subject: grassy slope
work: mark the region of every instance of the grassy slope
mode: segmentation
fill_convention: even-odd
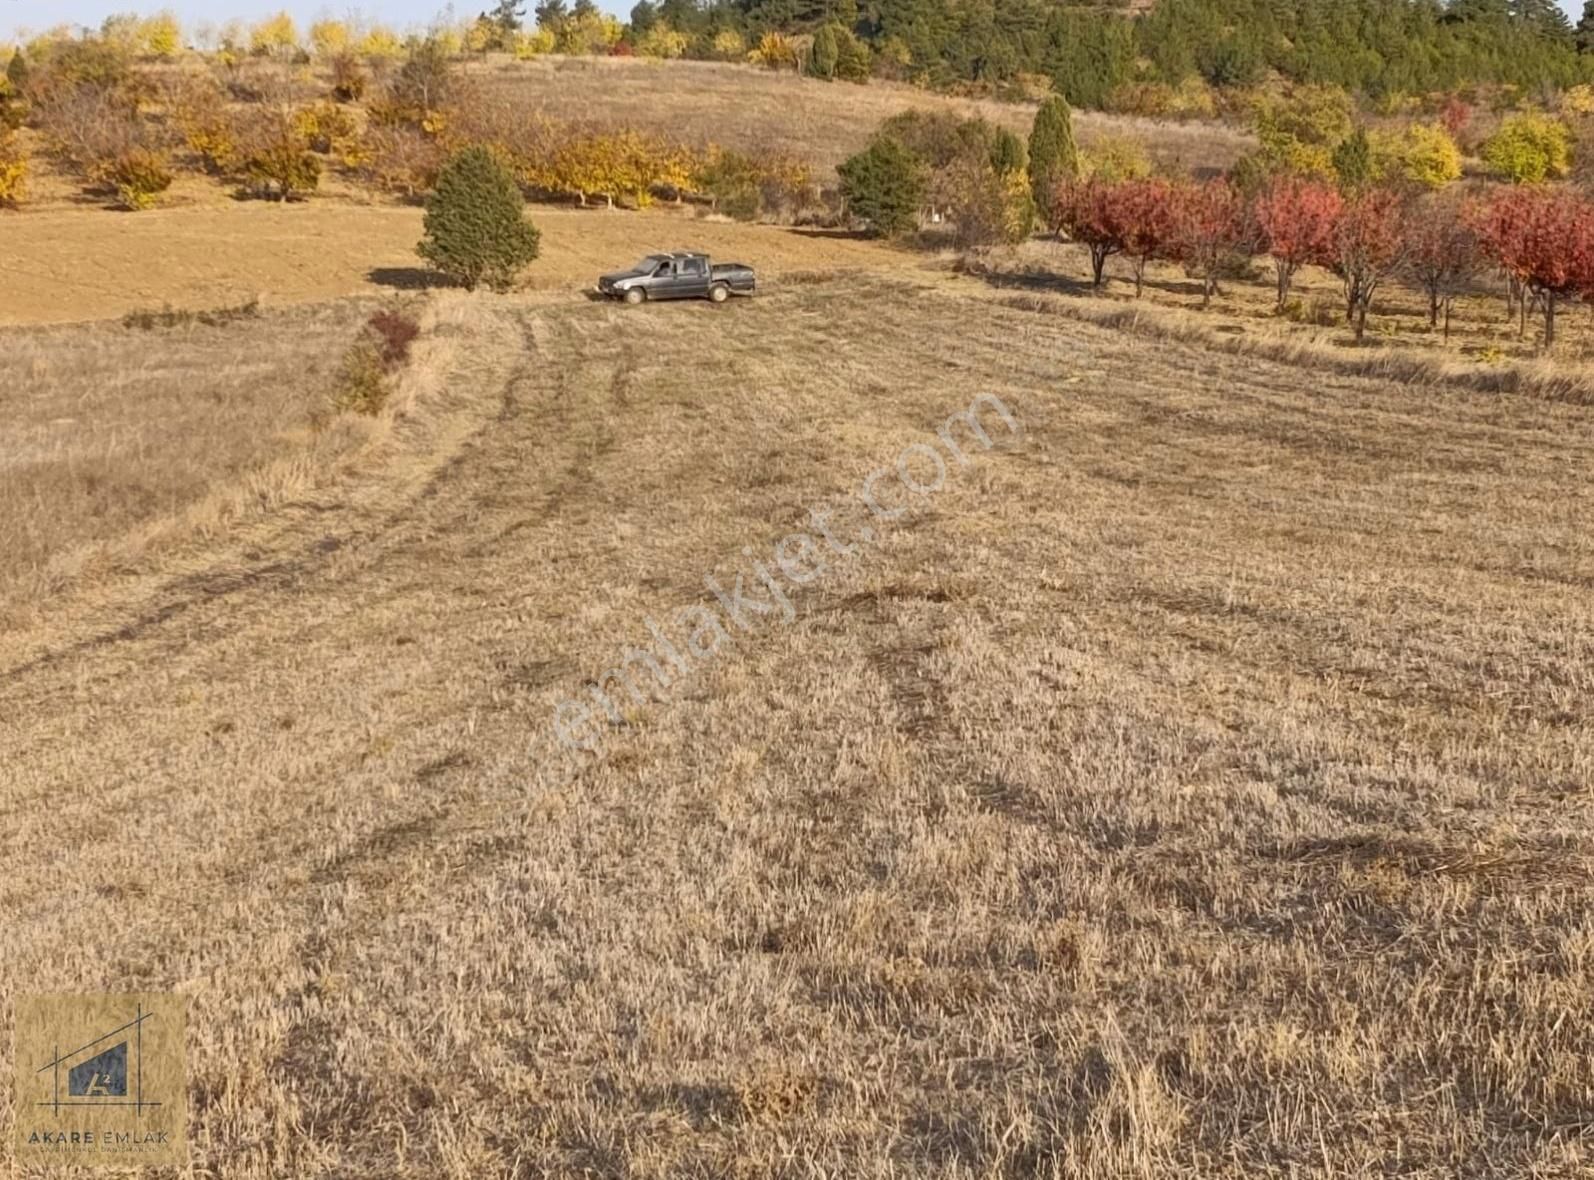
[[[460,359],[448,385],[465,440],[396,463],[350,503],[291,510],[118,606],[0,637],[0,809],[74,832],[71,876],[29,823],[0,831],[0,990],[183,986],[191,995],[199,1161],[220,1176],[589,1174],[1102,1175],[1350,1173],[1396,1158],[1412,1173],[1570,1171],[1594,1108],[1586,1083],[1594,1000],[1588,872],[1591,632],[1586,488],[1594,435],[1584,410],[1455,391],[1440,404],[1397,387],[1218,356],[935,292],[853,281],[794,286],[723,309],[480,304],[451,320]],[[733,574],[822,502],[839,499],[981,391],[1007,398],[1027,428],[1022,446],[983,456],[867,553],[802,592],[799,621],[737,640],[665,701],[629,710],[604,760],[541,790],[526,754],[553,706],[647,638],[642,619],[706,600],[704,573]]]

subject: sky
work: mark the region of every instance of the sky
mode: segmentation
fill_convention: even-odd
[[[134,12],[144,14],[170,8],[189,29],[205,21],[218,26],[233,18],[251,22],[286,9],[303,25],[324,17],[345,18],[362,15],[372,21],[398,29],[423,28],[433,22],[447,0],[392,0],[379,6],[354,8],[334,0],[229,0],[223,6],[197,0],[0,0],[0,37],[8,30],[41,30],[65,23],[96,27],[110,14]],[[492,0],[455,0],[455,19],[468,19]],[[634,0],[596,0],[601,8],[625,18]],[[1560,0],[1561,5],[1575,20],[1581,12],[1582,0]]]
[[[447,5],[447,0],[395,0],[373,5],[352,5],[343,0],[227,0],[223,3],[206,3],[202,0],[0,0],[0,38],[20,30],[40,31],[63,24],[97,27],[107,16],[122,13],[147,14],[168,9],[174,12],[189,31],[204,22],[219,26],[231,20],[255,21],[286,9],[303,27],[323,17],[346,19],[361,17],[396,29],[423,28],[433,23]],[[454,0],[455,20],[465,21],[492,4],[494,0]],[[625,18],[634,0],[596,0],[600,8]],[[529,13],[534,0],[525,4]]]

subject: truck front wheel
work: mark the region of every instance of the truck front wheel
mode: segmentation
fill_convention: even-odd
[[[715,284],[709,288],[708,296],[711,301],[715,303],[724,303],[729,297],[730,293],[728,287],[723,284]]]
[[[626,304],[635,306],[643,303],[646,299],[646,294],[643,288],[637,287],[631,287],[625,291],[623,299]]]

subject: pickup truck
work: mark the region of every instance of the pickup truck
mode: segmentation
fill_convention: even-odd
[[[635,305],[651,300],[691,298],[707,298],[716,303],[724,303],[732,294],[749,295],[755,291],[755,277],[752,268],[738,263],[712,264],[707,254],[693,252],[650,254],[628,270],[602,275],[595,290],[601,297],[622,299],[625,303]]]

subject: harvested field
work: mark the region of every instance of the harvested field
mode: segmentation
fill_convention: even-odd
[[[1590,1168],[1594,1092],[1594,562],[1586,528],[1594,431],[1586,409],[1457,389],[1429,398],[1392,384],[1207,352],[1004,306],[916,280],[849,277],[788,283],[753,301],[634,311],[551,297],[463,301],[447,318],[452,427],[418,417],[390,466],[173,558],[167,576],[108,580],[91,613],[64,605],[0,636],[0,805],[71,835],[72,872],[32,819],[0,827],[0,1039],[18,990],[180,988],[190,995],[195,1170],[220,1177],[1577,1175]],[[562,700],[590,697],[656,620],[691,653],[691,668],[658,698],[594,710],[586,753],[565,773],[538,761],[539,738]],[[825,505],[852,557],[821,546],[826,568],[748,631],[704,584],[728,585]],[[996,394],[1022,425],[1021,438],[987,412],[990,450],[954,426],[968,463],[936,435],[980,394]],[[868,484],[903,516],[874,521],[857,497],[872,472],[910,458],[912,480],[934,485],[933,450],[945,485],[915,501],[898,474]],[[698,605],[722,620],[724,646],[689,648],[677,612]]]
[[[0,217],[0,323],[49,323],[119,317],[132,310],[167,305],[195,309],[234,304],[262,295],[267,303],[317,301],[348,295],[378,296],[425,286],[429,279],[414,251],[421,234],[420,209],[318,202],[297,206],[239,203],[158,210],[132,216],[101,211],[49,210]],[[542,256],[524,276],[530,291],[586,289],[602,272],[624,266],[651,250],[699,248],[726,258],[744,256],[769,277],[793,270],[908,267],[919,263],[913,255],[835,233],[735,223],[668,208],[640,212],[533,208],[528,214],[543,232]]]
[[[12,375],[0,433],[0,599],[36,602],[97,565],[133,560],[186,514],[188,531],[213,527],[253,502],[267,504],[299,496],[371,430],[348,420],[329,430],[314,429],[317,419],[328,415],[336,369],[368,305],[346,301],[265,315],[252,305],[237,305],[197,318],[139,327],[112,321],[74,327],[0,330],[0,350]]]

